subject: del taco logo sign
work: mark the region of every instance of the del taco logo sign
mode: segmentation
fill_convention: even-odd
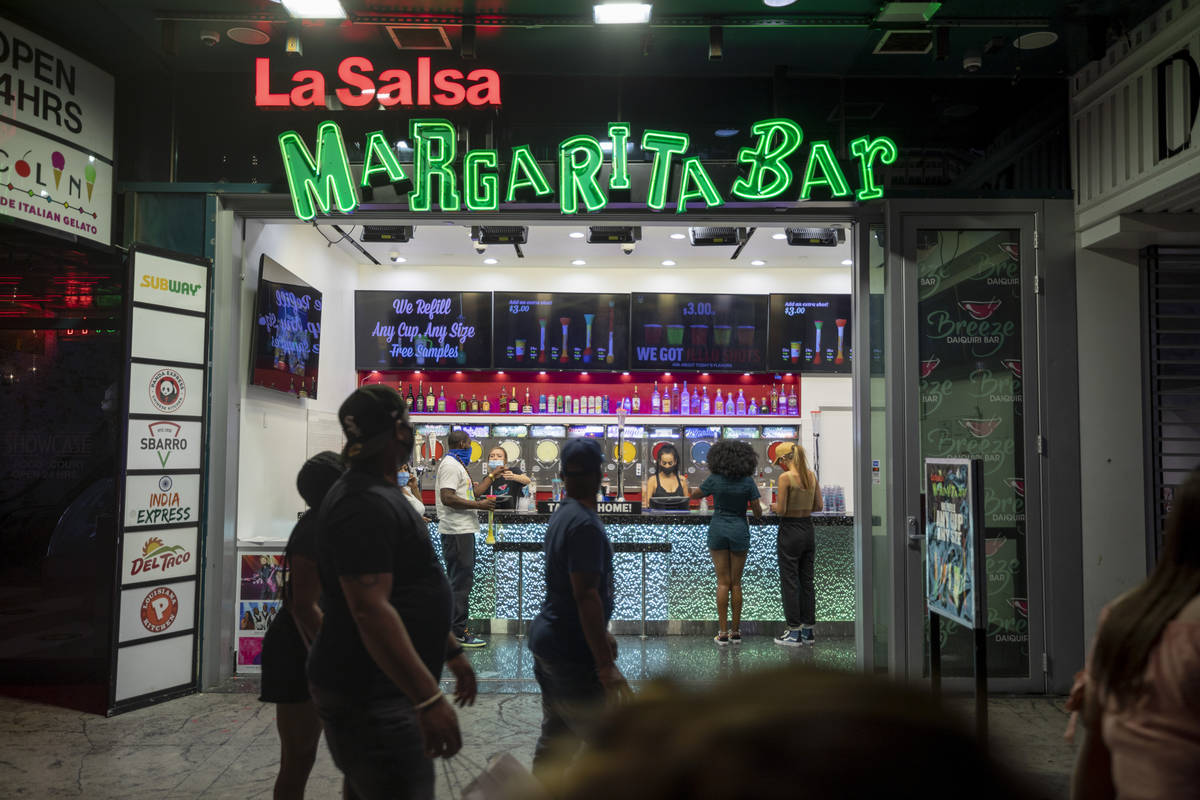
[[[672,131],[645,130],[637,140],[629,123],[609,122],[606,142],[584,133],[562,139],[549,177],[527,145],[515,145],[504,155],[507,169],[501,170],[501,151],[494,149],[468,149],[459,156],[456,126],[446,119],[413,119],[408,124],[413,155],[411,173],[403,167],[383,130],[367,133],[359,180],[355,180],[340,126],[331,120],[319,124],[313,150],[296,130],[279,135],[279,144],[296,217],[306,221],[335,210],[346,215],[358,209],[360,189],[390,184],[407,197],[409,210],[426,213],[436,206],[443,211],[496,211],[502,202],[547,202],[556,197],[561,213],[598,212],[607,207],[610,193],[632,190],[628,146],[635,141],[652,158],[645,206],[660,212],[673,202],[677,213],[716,208],[731,200],[752,202],[836,199],[865,201],[884,197],[875,169],[896,162],[898,145],[886,136],[860,136],[849,143],[850,164],[839,163],[828,140],[807,142],[801,125],[789,118],[759,120],[750,128],[751,142],[736,155],[741,172],[728,184],[720,186],[698,156],[690,155],[690,135]],[[611,173],[602,180],[601,168],[608,165]]]

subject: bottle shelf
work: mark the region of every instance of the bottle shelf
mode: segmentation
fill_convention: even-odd
[[[617,419],[615,413],[601,414],[534,414],[512,413],[502,414],[473,412],[445,412],[441,413],[414,413],[410,415],[413,422],[420,424],[454,424],[467,422],[477,424],[593,424],[616,425]],[[754,416],[704,415],[661,415],[627,414],[625,426],[674,425],[706,426],[727,425],[799,425],[802,418],[798,415],[760,415]]]

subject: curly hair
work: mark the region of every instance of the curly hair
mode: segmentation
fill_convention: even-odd
[[[734,480],[751,476],[755,473],[757,466],[757,457],[753,448],[745,442],[736,440],[721,440],[712,445],[707,457],[707,462],[711,472]]]

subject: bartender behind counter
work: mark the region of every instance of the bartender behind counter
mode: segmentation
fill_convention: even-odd
[[[509,465],[507,461],[507,453],[502,447],[496,446],[489,451],[487,466],[488,471],[475,488],[476,494],[495,495],[497,509],[516,509],[518,500],[531,481],[530,477],[523,474],[516,464]]]
[[[690,492],[686,477],[679,473],[680,456],[677,449],[672,444],[665,444],[659,450],[656,456],[656,473],[647,479],[643,492],[643,500],[650,508],[688,508]]]

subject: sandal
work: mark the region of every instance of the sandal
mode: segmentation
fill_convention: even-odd
[[[714,642],[719,646],[728,646],[730,642],[729,635],[723,632],[719,632],[717,636],[714,636]]]
[[[730,630],[729,636],[729,640],[732,644],[739,645],[742,643],[742,637],[739,630]]]

